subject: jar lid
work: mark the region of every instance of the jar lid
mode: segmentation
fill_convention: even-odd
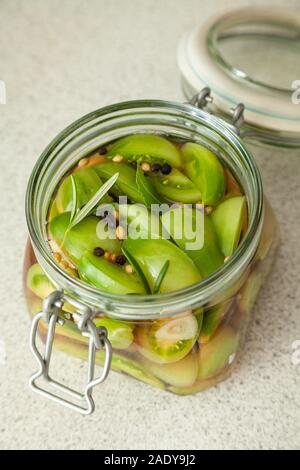
[[[178,49],[178,63],[182,75],[185,94],[190,99],[205,86],[211,89],[215,109],[221,114],[228,114],[230,109],[243,102],[245,108],[244,134],[268,143],[291,146],[300,146],[300,13],[277,9],[245,8],[211,18],[181,39]]]

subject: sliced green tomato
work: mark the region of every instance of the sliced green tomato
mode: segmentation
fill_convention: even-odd
[[[27,287],[40,299],[44,299],[50,295],[54,290],[56,290],[54,286],[48,278],[42,269],[39,264],[33,264],[29,269],[27,275]],[[66,302],[63,307],[63,311],[70,313],[74,313],[75,311],[74,307],[70,305],[70,304]],[[33,314],[38,312],[33,312],[30,308],[30,313]],[[43,305],[37,302],[35,305]]]
[[[121,244],[117,238],[116,240],[115,231],[106,224],[105,220],[101,220],[94,216],[88,216],[69,230],[68,229],[70,217],[70,213],[66,212],[59,215],[52,220],[49,225],[50,233],[59,247],[72,262],[76,267],[79,263],[81,258],[86,251],[93,252],[94,248],[99,247],[112,253],[121,253]]]
[[[37,298],[36,296],[36,298],[28,300],[27,298],[27,304],[29,311],[30,315],[33,317],[38,313],[42,311],[42,307],[43,303],[41,298]]]
[[[264,270],[261,262],[257,262],[253,270],[250,274],[247,280],[242,288],[239,292],[238,297],[238,302],[239,310],[244,314],[249,313],[252,309],[258,296],[261,287],[264,281],[264,279],[267,273]]]
[[[194,143],[185,143],[182,147],[186,172],[189,177],[200,191],[202,195],[202,203],[215,206],[224,197],[225,187],[225,179],[224,170],[216,155],[204,146]]]
[[[225,200],[216,207],[211,216],[218,238],[221,249],[225,257],[232,255],[237,247],[240,239],[244,220],[247,214],[247,205],[245,196],[239,196],[231,198]]]
[[[242,192],[240,186],[237,181],[233,176],[230,171],[226,169],[225,171],[226,179],[226,194],[225,196],[226,198],[238,196],[242,196]]]
[[[154,287],[157,279],[165,263],[169,260],[169,267],[163,280],[160,289],[160,293],[174,291],[186,287],[201,280],[201,276],[198,270],[190,258],[179,248],[168,240],[160,239],[155,240],[149,239],[140,239],[134,240],[127,238],[123,245],[126,250],[135,260],[143,272],[153,293]]]
[[[138,362],[128,357],[123,356],[113,353],[112,360],[112,369],[117,371],[122,372],[134,378],[147,384],[161,389],[166,389],[163,383]],[[100,362],[96,355],[96,359],[100,364]],[[101,364],[104,362],[102,360]]]
[[[135,330],[135,339],[138,345],[138,349],[141,354],[149,360],[159,364],[165,364],[172,363],[184,358],[192,349],[198,337],[199,331],[199,325],[195,317],[190,314],[182,315],[172,320],[161,320],[156,322],[151,325],[141,326]]]
[[[199,270],[202,276],[207,276],[216,271],[224,262],[224,258],[218,244],[218,241],[213,224],[209,216],[195,209],[188,207],[178,207],[168,212],[164,213],[161,218],[164,227],[178,246],[187,253]]]
[[[217,330],[219,326],[228,312],[233,302],[230,300],[221,303],[209,308],[205,313],[203,319],[203,323],[201,331],[200,339],[200,343],[203,344],[208,343]]]
[[[59,188],[53,204],[56,204],[50,212],[53,216],[56,213],[60,213],[68,211],[72,211],[74,202],[73,195],[73,191],[71,177],[72,176],[75,183],[77,195],[77,208],[79,209],[85,205],[90,200],[103,184],[96,171],[92,168],[82,168],[64,179]],[[102,202],[109,202],[112,200],[106,195],[102,200]]]
[[[118,172],[119,176],[117,181],[113,187],[111,191],[118,196],[127,196],[131,201],[143,204],[144,200],[137,187],[136,182],[136,172],[134,168],[125,163],[106,162],[101,164],[96,165],[94,168],[98,175],[105,181],[109,180],[114,174]]]
[[[164,382],[172,386],[177,387],[188,387],[192,386],[197,378],[198,372],[198,356],[196,352],[191,351],[188,355],[179,361],[167,364],[158,364],[151,361],[146,361],[144,364],[145,366],[151,373]]]
[[[54,200],[51,205],[50,208],[48,215],[48,220],[50,221],[60,213],[57,207],[56,202],[55,200]]]
[[[256,256],[259,259],[263,260],[268,254],[271,248],[272,244],[277,242],[279,237],[278,230],[278,224],[274,213],[268,201],[265,198],[264,202],[265,206],[263,227],[261,237],[257,251]]]
[[[122,322],[118,320],[102,317],[104,318],[96,318],[93,320],[97,327],[106,327],[108,334],[108,338],[114,348],[121,349],[127,349],[132,343],[134,338],[133,335],[133,328],[128,323]]]
[[[107,154],[109,156],[121,155],[128,160],[140,160],[154,162],[166,162],[175,167],[181,167],[181,157],[177,147],[168,140],[158,135],[148,134],[136,134],[134,135],[130,135],[120,139],[112,144]]]
[[[175,394],[184,396],[187,395],[192,395],[206,390],[211,387],[215,386],[220,380],[215,379],[217,378],[211,378],[213,379],[203,380],[196,380],[194,384],[192,386],[184,387],[172,387],[174,386],[168,387],[169,391]]]
[[[198,379],[207,379],[217,374],[224,367],[228,366],[233,362],[238,346],[238,334],[230,327],[226,326],[216,333],[207,344],[200,346],[199,355],[199,368]]]
[[[122,226],[122,219],[127,221],[128,229],[128,233],[131,239],[141,238],[160,238],[166,233],[163,229],[159,216],[154,213],[149,212],[145,206],[141,204],[131,204],[127,205],[119,205],[118,210],[119,210],[120,222]]]
[[[201,201],[201,193],[190,179],[178,170],[173,168],[170,174],[165,176],[157,175],[152,176],[152,180],[157,193],[166,198],[172,201],[187,203],[195,203]]]
[[[42,269],[38,263],[32,265],[29,269],[27,273],[27,287],[38,297],[42,299],[46,298],[49,294],[55,290],[55,288]]]
[[[107,292],[117,294],[144,294],[145,291],[135,274],[129,274],[120,266],[107,261],[103,258],[97,257],[87,252],[81,259],[78,269],[80,278],[92,285]]]

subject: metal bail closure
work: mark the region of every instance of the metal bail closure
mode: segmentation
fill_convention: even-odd
[[[34,318],[32,322],[30,334],[30,348],[39,365],[39,369],[31,378],[29,384],[31,389],[37,393],[53,401],[82,414],[87,415],[93,413],[95,406],[92,396],[92,392],[94,387],[101,383],[107,378],[110,368],[112,356],[112,348],[110,342],[107,337],[107,331],[104,327],[97,328],[92,320],[94,315],[91,309],[60,291],[54,291],[43,301],[43,311],[37,314]],[[49,374],[50,365],[56,326],[57,324],[64,325],[65,322],[59,315],[65,302],[71,304],[76,310],[73,316],[82,335],[89,337],[88,362],[88,373],[87,382],[83,394],[52,379]],[[41,320],[45,321],[48,325],[48,329],[44,353],[42,355],[36,345],[38,326]],[[105,349],[105,359],[101,376],[95,378],[95,362],[97,349]],[[39,378],[43,378],[47,383],[49,387],[52,391],[42,387],[36,383]]]
[[[239,103],[236,107],[230,109],[230,113],[232,116],[231,122],[226,121],[239,136],[241,133],[241,129],[245,121],[244,117],[245,107],[243,103]],[[205,87],[198,93],[192,97],[188,103],[191,105],[196,107],[200,109],[204,109],[208,104],[213,102],[213,98],[211,95],[211,90],[209,87]]]

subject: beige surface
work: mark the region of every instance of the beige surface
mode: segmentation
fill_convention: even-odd
[[[125,377],[114,374],[96,391],[97,411],[91,418],[83,418],[32,395],[27,388],[28,377],[35,365],[28,349],[28,322],[21,290],[22,259],[26,235],[23,205],[26,182],[36,158],[57,132],[78,117],[98,107],[125,99],[150,97],[182,100],[175,58],[176,43],[181,34],[208,14],[231,5],[261,4],[261,1],[139,0],[43,0],[8,0],[0,2],[0,78],[7,83],[7,104],[0,107],[0,215],[0,271],[1,277],[0,294],[1,316],[0,345],[0,448],[69,448],[145,449],[268,448],[300,448],[300,367],[292,364],[292,342],[300,338],[299,296],[300,274],[299,228],[300,204],[300,153],[292,152],[285,158],[281,152],[255,150],[262,171],[266,190],[281,222],[283,241],[276,267],[255,308],[255,321],[250,329],[242,360],[233,377],[213,390],[194,397],[180,398],[150,388]],[[74,380],[82,370],[79,363],[61,355],[58,359],[63,374]],[[292,2],[272,0],[264,3],[299,5],[298,0]]]

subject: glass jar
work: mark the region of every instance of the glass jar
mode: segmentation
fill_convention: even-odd
[[[233,126],[225,121],[191,105],[165,101],[153,101],[147,100],[122,103],[100,109],[75,122],[55,138],[39,158],[29,181],[26,199],[26,213],[30,239],[27,246],[24,267],[24,285],[28,308],[32,316],[42,311],[35,322],[31,334],[32,349],[41,368],[30,383],[41,393],[62,402],[57,393],[50,393],[35,384],[41,375],[49,381],[48,372],[54,332],[56,349],[89,361],[88,384],[84,394],[68,390],[74,399],[86,399],[89,404],[77,407],[68,399],[63,403],[86,414],[94,410],[91,395],[92,387],[107,375],[110,361],[110,342],[112,346],[111,368],[151,385],[181,395],[196,393],[222,381],[231,373],[242,344],[250,312],[258,292],[270,269],[278,241],[277,223],[271,208],[264,197],[260,175],[254,160]],[[217,271],[197,284],[175,292],[148,296],[112,295],[85,284],[62,269],[52,256],[47,240],[47,214],[52,195],[61,179],[81,158],[117,138],[139,132],[164,134],[168,136],[201,143],[217,154],[242,187],[248,201],[248,225],[242,241],[234,255]],[[95,347],[91,339],[94,333],[91,323],[85,323],[90,328],[82,328],[84,318],[95,325],[100,318],[112,318],[119,323],[119,335],[108,329],[108,340]],[[183,322],[195,322],[198,333],[192,340],[176,328]],[[44,356],[37,349],[35,335],[37,328],[43,340],[47,342]],[[105,367],[104,374],[98,381],[94,379],[94,359]],[[166,334],[163,352],[156,344],[156,334],[159,329],[161,338]],[[59,296],[53,298],[49,309],[49,295],[53,290]],[[56,321],[50,322],[54,311]],[[168,335],[171,330],[173,334],[171,342]],[[59,297],[63,291],[66,297]]]

